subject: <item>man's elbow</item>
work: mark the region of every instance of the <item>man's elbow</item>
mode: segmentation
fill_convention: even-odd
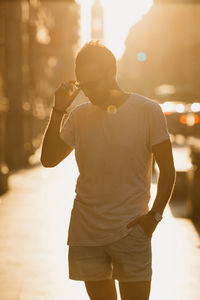
[[[176,171],[174,166],[167,168],[166,173],[166,175],[169,181],[172,181],[170,182],[175,183],[176,179]]]
[[[176,178],[176,171],[174,165],[167,165],[169,166],[161,167],[160,170],[160,175],[166,178],[168,181],[175,182]]]
[[[176,179],[176,171],[174,165],[169,172],[169,175],[173,183],[175,183]]]
[[[57,165],[46,163],[45,163],[41,161],[42,166],[46,168],[52,168],[56,166]]]
[[[55,167],[58,163],[53,162],[46,159],[41,155],[40,160],[41,163],[43,167],[47,168],[51,168]]]

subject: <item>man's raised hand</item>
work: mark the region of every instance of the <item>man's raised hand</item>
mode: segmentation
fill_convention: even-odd
[[[68,81],[70,82],[63,83],[56,89],[55,94],[54,102],[54,106],[57,110],[64,111],[70,106],[73,101],[80,91],[80,89],[76,87],[75,82],[73,81]]]

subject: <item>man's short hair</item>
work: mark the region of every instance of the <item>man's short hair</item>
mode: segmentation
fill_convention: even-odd
[[[113,75],[116,75],[116,68],[117,70],[116,63],[116,59],[112,52],[100,41],[94,41],[92,40],[84,45],[80,50],[77,55],[75,62],[76,66],[77,69],[81,66],[93,63],[97,64],[103,72],[107,72],[109,70],[113,70]]]

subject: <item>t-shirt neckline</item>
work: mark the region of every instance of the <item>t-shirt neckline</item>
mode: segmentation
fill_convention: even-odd
[[[116,106],[116,112],[118,112],[122,110],[128,103],[131,97],[132,97],[132,93],[129,93],[127,96],[126,100],[120,105],[118,106]],[[106,110],[101,109],[100,107],[96,106],[100,112],[101,111],[103,113],[105,113],[109,115],[113,115],[115,114],[110,113]],[[115,106],[113,105],[115,104],[111,105],[109,106]]]

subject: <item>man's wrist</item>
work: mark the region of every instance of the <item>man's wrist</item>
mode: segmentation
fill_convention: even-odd
[[[161,214],[158,212],[154,210],[150,210],[148,213],[148,215],[152,216],[157,222],[160,222],[162,219],[163,218]]]
[[[58,114],[66,114],[67,113],[66,109],[64,110],[59,109],[54,106],[52,107],[52,111],[57,113]]]

